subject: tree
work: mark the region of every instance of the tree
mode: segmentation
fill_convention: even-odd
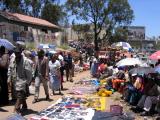
[[[21,2],[20,0],[6,0],[2,1],[5,6],[5,9],[7,9],[11,12],[21,12],[20,6]]]
[[[98,45],[99,41],[104,40],[104,39],[108,41],[110,43],[109,39],[113,36],[112,35],[117,27],[130,24],[134,17],[133,15],[133,11],[130,6],[127,0],[67,0],[66,5],[66,6],[68,9],[72,14],[72,15],[76,15],[77,19],[81,19],[87,21],[87,22],[89,21],[93,24],[94,28],[94,38],[95,50],[97,51],[99,50]],[[103,29],[105,29],[105,33],[101,39],[100,36],[100,35]]]
[[[77,25],[73,24],[72,27],[73,30],[77,33],[79,41],[80,39],[84,41],[84,40],[89,39],[89,35],[90,25],[88,24],[79,24]]]
[[[63,10],[63,6],[62,6],[58,4],[61,1],[57,0],[2,0],[4,1],[0,1],[0,8],[3,9],[4,9],[10,12],[14,12],[23,14],[28,15],[35,17],[40,17],[47,20],[52,23],[56,24],[63,19],[64,16],[66,16],[66,14]]]
[[[110,42],[112,45],[113,42],[117,42],[121,41],[126,42],[126,41],[128,38],[128,29],[127,29],[124,27],[117,27],[119,28],[115,28],[115,31],[110,38]]]
[[[48,2],[48,4],[47,2],[42,10],[41,17],[43,19],[45,19],[50,22],[54,24],[58,25],[59,22],[62,18],[63,20],[63,17],[67,15],[65,14],[67,13],[63,12],[62,6],[55,4],[54,4],[50,2]]]

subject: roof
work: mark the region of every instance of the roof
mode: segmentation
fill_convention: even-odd
[[[52,28],[56,28],[59,29],[59,27],[58,26],[51,23],[46,20],[38,18],[32,17],[30,16],[17,13],[4,12],[0,11],[0,15],[1,15],[6,18],[10,20],[16,21],[20,22],[27,23],[40,26],[44,26]]]

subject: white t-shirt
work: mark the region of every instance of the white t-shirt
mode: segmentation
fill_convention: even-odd
[[[64,59],[62,55],[59,55],[58,58],[60,61],[63,61]]]
[[[60,70],[61,65],[59,61],[57,59],[54,63],[51,61],[49,61],[49,62],[50,75],[56,76],[58,73],[59,68]]]

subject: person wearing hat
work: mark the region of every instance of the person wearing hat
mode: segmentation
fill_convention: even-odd
[[[15,50],[15,59],[10,62],[8,70],[8,84],[12,84],[10,83],[13,82],[15,83],[13,84],[15,88],[16,94],[16,102],[14,110],[15,113],[19,113],[22,111],[20,110],[25,110],[27,109],[27,105],[26,100],[27,95],[26,92],[27,94],[26,88],[30,82],[31,81],[30,77],[28,79],[28,75],[29,76],[32,76],[32,73],[33,72],[26,72],[30,70],[28,66],[29,62],[27,58],[22,55],[22,51],[18,46]],[[31,73],[30,75],[29,73],[30,73]],[[22,108],[21,106],[22,104]]]

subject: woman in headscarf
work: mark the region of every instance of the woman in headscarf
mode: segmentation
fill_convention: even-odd
[[[49,72],[50,78],[50,86],[53,92],[53,96],[55,93],[55,91],[59,90],[59,94],[63,94],[61,92],[61,78],[60,69],[61,65],[57,58],[57,55],[55,54],[53,55],[52,56],[50,62],[49,60],[49,64],[50,74]]]

